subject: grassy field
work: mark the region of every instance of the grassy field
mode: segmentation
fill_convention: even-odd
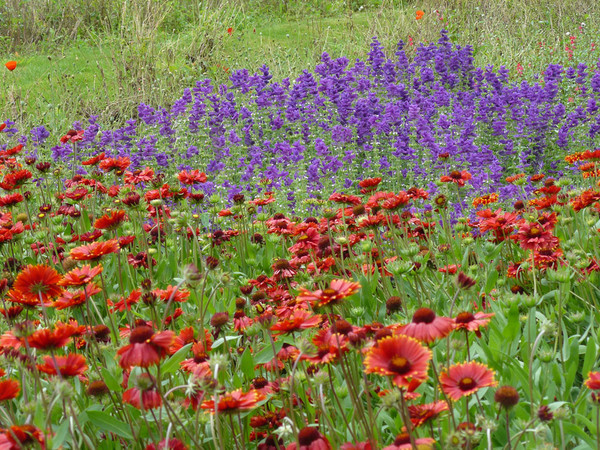
[[[183,89],[206,77],[225,82],[233,70],[245,68],[252,72],[266,63],[275,79],[297,76],[304,68],[313,68],[323,52],[354,59],[365,57],[372,37],[377,36],[391,54],[400,38],[412,49],[411,43],[437,41],[441,29],[447,29],[454,43],[473,46],[476,65],[506,65],[515,76],[532,77],[550,63],[596,65],[599,53],[593,38],[600,32],[600,6],[596,2],[531,0],[522,2],[432,1],[413,2],[391,1],[326,1],[242,0],[222,2],[170,2],[163,4],[140,0],[121,2],[109,0],[35,0],[30,2],[9,1],[0,7],[0,57],[2,61],[15,60],[18,65],[15,71],[1,70],[0,118],[13,120],[25,127],[43,124],[54,130],[69,128],[72,122],[97,113],[104,124],[119,124],[136,115],[136,106],[142,101],[157,106],[169,106]],[[416,10],[423,10],[426,14],[418,22],[415,17]]]

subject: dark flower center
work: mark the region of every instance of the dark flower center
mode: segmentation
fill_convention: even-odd
[[[414,314],[412,319],[413,323],[427,323],[427,324],[431,323],[435,320],[436,316],[435,312],[428,308],[419,308]]]
[[[458,386],[462,391],[467,391],[473,389],[477,386],[477,382],[472,378],[468,377],[464,377],[466,378],[463,378],[459,381]]]
[[[405,444],[409,444],[410,442],[410,438],[408,434],[409,433],[402,433],[398,435],[397,436],[394,442],[394,445],[399,446]]]
[[[298,437],[299,442],[301,446],[305,445],[307,446],[321,437],[318,431],[315,427],[307,427],[300,430]]]
[[[393,356],[388,365],[388,370],[396,373],[402,375],[409,372],[412,366],[412,364],[406,358],[399,356]]]
[[[462,179],[462,175],[460,171],[452,171],[449,176],[453,179]]]
[[[535,237],[540,235],[541,234],[541,230],[537,227],[532,227],[529,232],[529,234],[531,237]]]
[[[258,377],[260,378],[256,378],[253,382],[253,387],[256,389],[261,389],[267,386],[268,385],[268,381],[263,377]]]
[[[132,330],[129,339],[130,343],[144,343],[152,337],[154,333],[151,327],[145,326],[139,326]]]
[[[475,320],[475,316],[471,313],[467,312],[463,312],[459,314],[458,314],[455,320],[457,324],[458,323],[465,324]]]
[[[324,295],[329,296],[334,296],[336,294],[336,290],[329,288],[327,288],[322,291]]]

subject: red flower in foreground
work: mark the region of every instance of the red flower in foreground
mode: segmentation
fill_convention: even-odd
[[[351,296],[358,292],[360,285],[359,283],[340,279],[331,281],[329,288],[312,292],[302,288],[300,289],[300,293],[297,298],[298,301],[309,301],[313,307],[317,306],[321,307],[327,305],[331,305],[339,303],[340,300]]]
[[[171,331],[165,331],[158,333],[154,333],[153,329],[147,326],[143,325],[135,328],[131,331],[129,338],[130,344],[118,350],[117,354],[120,355],[119,365],[125,369],[136,366],[141,367],[147,367],[158,364],[162,358],[168,355],[169,348],[175,339],[175,334]]]
[[[385,376],[392,376],[394,384],[399,387],[408,387],[412,380],[416,380],[423,381],[427,379],[427,374],[428,364],[432,356],[432,352],[415,339],[402,335],[396,336],[389,336],[378,341],[376,345],[368,350],[364,362],[366,373],[375,373]]]
[[[44,356],[44,365],[36,365],[39,371],[52,375],[56,375],[58,370],[63,377],[72,377],[84,374],[88,368],[85,357],[79,354],[70,354],[66,356]]]
[[[233,33],[233,29],[234,28],[230,27],[228,28],[227,29],[227,33],[231,36]]]
[[[448,370],[441,373],[439,378],[442,390],[450,399],[457,401],[461,398],[472,394],[481,388],[486,387],[492,387],[497,385],[494,376],[494,372],[484,364],[472,361],[465,363],[453,365]]]
[[[431,420],[435,419],[441,412],[449,410],[448,404],[444,401],[438,401],[433,403],[420,405],[412,405],[408,406],[408,408],[410,419],[414,427],[418,427],[426,423]]]
[[[538,222],[528,223],[530,222],[523,222],[518,231],[512,238],[519,241],[520,246],[524,249],[538,251],[542,249],[553,248],[558,245],[558,238],[553,235],[552,231],[546,228]]]
[[[178,174],[178,180],[183,184],[189,185],[199,183],[203,183],[207,182],[207,177],[205,173],[198,170],[192,170],[188,171],[184,170]]]
[[[94,222],[94,227],[99,229],[112,230],[116,229],[126,218],[125,211],[121,210],[110,211],[110,214],[106,214],[101,217]]]
[[[60,142],[64,144],[65,143],[70,142],[74,143],[83,139],[84,135],[84,130],[69,130],[66,135],[62,136],[60,140]]]
[[[71,258],[78,260],[84,260],[91,261],[98,260],[107,254],[119,252],[120,248],[116,239],[102,242],[95,242],[72,249],[70,253]]]
[[[141,373],[136,381],[136,387],[129,389],[123,393],[123,402],[128,403],[135,407],[135,408],[144,410],[157,408],[163,405],[162,398],[156,388],[156,382],[153,376],[146,373]]]
[[[276,332],[275,335],[280,334],[289,333],[319,326],[321,319],[321,315],[314,315],[310,312],[306,310],[296,309],[289,317],[280,320],[270,328],[271,330]]]
[[[15,61],[9,61],[5,63],[5,67],[10,71],[11,71],[15,70],[17,66],[17,62]]]
[[[332,448],[330,443],[325,436],[320,433],[316,427],[305,427],[299,431],[298,438],[299,448],[295,442],[290,444],[286,447],[286,450],[329,450]]]
[[[479,338],[481,335],[480,328],[487,326],[490,320],[495,314],[491,313],[487,314],[482,312],[478,312],[475,314],[468,312],[463,312],[458,314],[454,320],[456,330],[460,330],[473,331]]]
[[[119,171],[123,171],[128,168],[131,163],[130,159],[127,157],[121,157],[117,158],[107,158],[102,160],[99,165],[99,168],[106,172],[112,171],[114,170]]]
[[[438,339],[446,337],[454,328],[454,323],[451,318],[436,316],[435,312],[428,308],[420,308],[414,313],[412,322],[400,328],[400,333],[417,339],[422,342],[429,343],[433,342]]]
[[[253,409],[257,404],[259,402],[265,398],[263,394],[255,390],[251,390],[245,394],[241,389],[236,390],[222,395],[218,395],[217,409],[219,413],[229,413]],[[201,406],[202,409],[207,409],[214,413],[215,409],[215,405],[214,398],[203,402]]]
[[[36,301],[45,303],[61,294],[62,290],[60,286],[61,277],[57,271],[50,267],[43,265],[28,265],[18,275],[13,285],[13,289],[18,292],[23,299],[34,302]]]
[[[0,435],[0,449],[15,450],[19,450],[25,448],[41,448],[42,450],[46,448],[43,433],[37,428],[34,425],[27,425],[16,426],[12,426],[8,429],[0,430],[4,433]]]
[[[17,397],[20,391],[20,383],[16,380],[8,379],[0,381],[0,401],[9,400]]]
[[[54,350],[63,347],[69,343],[71,337],[76,331],[75,327],[68,324],[60,324],[62,325],[57,325],[54,331],[47,329],[43,329],[37,330],[26,339],[30,347],[36,348],[42,350]]]
[[[470,173],[466,171],[453,171],[448,175],[442,176],[440,179],[441,182],[451,182],[456,183],[460,187],[464,186],[466,181],[472,178]]]
[[[102,265],[98,265],[93,268],[89,265],[85,265],[80,268],[76,268],[65,274],[62,280],[58,284],[62,286],[79,286],[84,285],[90,282],[98,275],[103,271]]]
[[[393,444],[385,447],[384,446],[383,450],[409,450],[413,448],[408,433],[400,433],[396,438]],[[432,448],[431,445],[435,443],[435,440],[431,438],[415,438],[415,443],[419,449],[421,445],[423,448]]]
[[[591,390],[600,390],[600,372],[590,372],[585,382],[586,387]]]

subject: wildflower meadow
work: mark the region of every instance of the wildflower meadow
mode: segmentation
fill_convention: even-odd
[[[324,52],[312,63],[283,78],[264,63],[254,71],[236,62],[219,63],[219,71],[178,86],[167,103],[141,97],[128,117],[89,112],[59,130],[24,114],[29,106],[20,103],[18,117],[0,117],[0,449],[212,449],[217,450],[600,449],[600,371],[598,330],[600,308],[600,62],[593,38],[580,23],[543,67],[482,62],[441,10],[413,5],[403,12],[413,27],[437,26],[434,40],[401,39],[390,45],[386,36],[371,36],[358,59]],[[16,57],[4,60],[2,80],[13,85],[2,111],[11,111],[25,62]],[[217,31],[223,42],[255,28],[226,23]]]

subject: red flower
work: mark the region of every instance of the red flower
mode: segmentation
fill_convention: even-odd
[[[44,329],[37,330],[27,338],[28,346],[42,350],[55,350],[65,346],[70,342],[72,336],[76,331],[75,327],[68,324],[62,324],[56,326],[54,330]]]
[[[286,447],[286,450],[329,450],[332,448],[330,443],[325,436],[320,433],[316,427],[305,427],[299,431],[298,438],[299,448],[295,442],[290,444]]]
[[[435,419],[440,413],[449,409],[448,404],[444,401],[438,401],[433,403],[420,405],[412,405],[408,406],[409,415],[414,428],[415,427],[418,427],[426,423],[431,420]]]
[[[113,230],[117,228],[126,218],[125,211],[121,210],[115,210],[110,212],[110,214],[106,214],[101,217],[94,222],[94,227],[98,229]]]
[[[5,63],[5,67],[10,71],[11,71],[15,70],[17,66],[17,62],[15,61],[9,61]]]
[[[313,292],[307,290],[303,288],[300,289],[300,293],[297,298],[298,301],[309,301],[313,307],[319,306],[320,307],[327,305],[333,305],[338,303],[343,299],[351,296],[358,292],[360,288],[360,284],[356,282],[340,279],[332,280],[329,287],[323,290],[317,290]]]
[[[470,173],[466,171],[452,171],[449,175],[440,177],[440,182],[451,182],[456,183],[460,187],[464,186],[466,181],[472,178]]]
[[[421,10],[417,10],[416,12],[416,16],[415,19],[417,20],[421,20],[423,17],[425,13]]]
[[[329,200],[337,203],[346,204],[357,205],[361,204],[361,200],[359,197],[338,193],[337,192],[330,195]]]
[[[3,182],[0,183],[0,187],[8,191],[19,188],[25,184],[32,176],[31,172],[27,170],[23,169],[8,173],[4,178]]]
[[[207,177],[205,173],[198,170],[193,170],[189,171],[183,170],[178,175],[178,180],[183,184],[189,185],[199,183],[207,183]]]
[[[82,162],[80,163],[83,165],[95,165],[105,158],[105,153],[103,152],[89,159]]]
[[[102,242],[93,242],[88,245],[84,245],[79,247],[73,248],[70,253],[71,258],[78,260],[94,261],[99,259],[108,254],[118,252],[120,248],[116,239]]]
[[[143,170],[135,170],[134,172],[126,171],[124,178],[124,182],[130,184],[138,184],[143,182],[147,182],[151,181],[154,177],[154,170],[146,166]]]
[[[52,375],[56,375],[58,370],[63,377],[72,377],[84,374],[88,368],[85,357],[79,354],[69,354],[66,356],[44,356],[44,365],[36,365],[39,371]]]
[[[447,336],[454,329],[454,323],[451,318],[436,316],[435,312],[428,308],[419,308],[413,315],[412,322],[400,328],[400,333],[417,339],[422,342],[429,343]]]
[[[145,450],[186,450],[189,448],[182,442],[178,438],[173,438],[168,440],[164,439],[159,442],[158,447],[153,443],[146,446]]]
[[[482,312],[478,312],[474,315],[469,312],[463,312],[458,314],[454,321],[456,330],[460,330],[473,331],[479,337],[481,337],[480,328],[487,326],[490,320],[495,314],[491,313],[487,314]]]
[[[83,139],[84,134],[84,130],[69,130],[66,135],[62,136],[60,140],[61,143],[71,142],[74,143]]]
[[[550,249],[555,247],[558,245],[559,239],[553,235],[552,231],[548,229],[538,222],[532,222],[532,223],[524,221],[519,228],[518,232],[510,238],[519,241],[520,246],[524,249],[538,251],[542,249]]]
[[[380,375],[393,377],[394,384],[399,387],[408,387],[411,381],[415,380],[422,381],[427,380],[427,374],[428,364],[432,356],[432,352],[415,339],[403,335],[389,336],[379,340],[376,345],[368,350],[364,362],[366,373],[376,373]]]
[[[83,305],[85,302],[93,296],[101,292],[101,289],[94,283],[90,283],[85,286],[83,290],[69,291],[65,290],[62,294],[52,305],[55,309],[60,310],[65,309],[71,307]]]
[[[233,29],[234,28],[230,27],[228,28],[227,29],[227,33],[231,36],[233,33]]]
[[[13,399],[17,397],[20,391],[20,383],[16,380],[9,379],[0,381],[0,401],[3,401]]]
[[[12,426],[8,429],[2,430],[4,432],[0,436],[0,448],[8,450],[20,450],[24,448],[40,448],[43,450],[46,448],[43,433],[37,428],[34,425],[27,425],[16,426]]]
[[[409,450],[413,448],[408,433],[400,433],[396,438],[393,444],[385,447],[384,446],[383,450]],[[435,440],[431,438],[415,438],[415,443],[417,446],[417,448],[432,448],[432,444],[434,444]]]
[[[13,285],[13,289],[24,299],[31,302],[41,302],[45,303],[61,294],[62,290],[60,286],[61,277],[57,271],[50,267],[43,265],[29,265],[19,273]]]
[[[98,275],[103,272],[103,267],[99,264],[93,268],[89,265],[85,265],[80,268],[76,268],[64,275],[62,279],[58,284],[62,286],[79,286],[84,285],[90,282]]]
[[[494,378],[494,372],[485,365],[477,362],[472,361],[465,363],[453,365],[448,370],[441,373],[439,378],[442,390],[452,400],[457,401],[461,398],[472,394],[481,388],[486,387],[492,387],[498,385]]]
[[[252,409],[256,407],[257,403],[265,398],[263,394],[255,390],[250,390],[249,392],[245,393],[240,389],[220,395],[217,395],[218,399],[217,406],[218,413],[229,413]],[[214,399],[204,401],[201,405],[201,409],[207,409],[214,413],[215,409],[215,403]]]
[[[135,408],[144,410],[157,408],[163,405],[162,398],[156,388],[156,383],[154,378],[150,375],[146,373],[141,373],[136,380],[136,387],[131,388],[123,393],[123,402],[128,403],[135,407]]]
[[[9,208],[16,205],[24,200],[24,197],[19,193],[14,193],[16,194],[12,194],[2,197],[0,197],[0,206],[3,207],[7,207]]]
[[[106,172],[109,172],[115,170],[118,172],[121,171],[121,172],[128,168],[131,163],[130,159],[127,157],[120,157],[118,158],[107,158],[102,160],[99,165],[99,168]]]
[[[136,366],[141,367],[147,367],[158,364],[162,358],[168,355],[169,348],[174,341],[175,335],[172,331],[164,331],[156,334],[150,327],[143,325],[135,328],[131,331],[129,338],[130,344],[123,347],[118,350],[117,354],[120,355],[119,365],[125,369]]]
[[[586,387],[591,390],[596,390],[594,391],[600,390],[600,372],[590,372],[585,382]]]
[[[321,315],[314,315],[310,312],[305,310],[296,309],[289,317],[282,319],[272,326],[271,330],[276,332],[275,335],[289,333],[319,326],[321,322]]]

